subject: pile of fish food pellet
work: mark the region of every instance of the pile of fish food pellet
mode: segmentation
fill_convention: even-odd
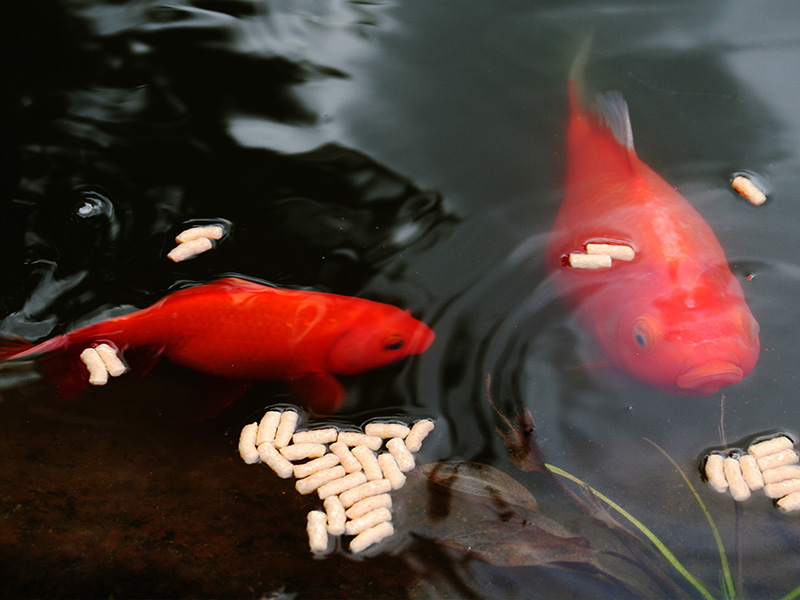
[[[296,431],[300,415],[292,409],[267,411],[260,422],[248,424],[242,429],[239,441],[239,454],[247,464],[263,462],[282,478],[296,477],[296,490],[303,495],[315,492],[323,503],[323,510],[313,510],[308,513],[307,530],[311,550],[316,553],[325,553],[329,546],[329,536],[355,536],[350,540],[349,550],[358,553],[393,534],[391,491],[401,488],[407,479],[405,473],[415,468],[414,453],[419,452],[423,440],[434,428],[434,422],[426,419],[415,422],[411,427],[397,422],[370,422],[360,431],[350,431],[329,427]]]
[[[766,496],[776,500],[776,505],[784,511],[800,511],[800,464],[800,456],[794,447],[793,441],[786,435],[782,435],[750,445],[746,454],[731,453],[727,455],[714,452],[707,457],[704,470],[709,483],[717,491],[721,493],[729,491],[735,501],[748,500],[752,491],[763,489]]]

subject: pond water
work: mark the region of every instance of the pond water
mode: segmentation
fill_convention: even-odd
[[[0,423],[0,588],[7,597],[515,598],[703,597],[619,512],[610,515],[641,538],[634,542],[589,516],[593,505],[574,483],[518,468],[503,443],[504,416],[530,410],[546,461],[596,488],[648,527],[715,599],[725,597],[719,547],[691,489],[656,444],[683,470],[717,525],[736,597],[792,598],[800,595],[800,515],[780,512],[761,492],[739,505],[702,482],[698,468],[707,450],[741,446],[777,430],[798,438],[800,246],[795,197],[800,181],[800,8],[795,3],[575,1],[551,3],[487,0],[424,3],[200,0],[176,2],[47,0],[8,8],[2,44],[14,67],[5,75],[1,331],[37,342],[95,320],[149,305],[173,287],[236,274],[281,285],[361,296],[406,308],[437,332],[429,351],[384,369],[346,378],[347,402],[339,415],[312,420],[359,425],[372,417],[433,418],[438,426],[417,457],[418,463],[468,460],[479,487],[470,494],[417,472],[396,495],[396,534],[365,559],[340,550],[316,559],[306,546],[305,514],[315,503],[266,469],[242,463],[235,448],[240,429],[271,405],[292,402],[280,385],[259,385],[214,417],[198,421],[205,383],[197,374],[163,362],[142,378],[129,375],[66,402],[30,365],[3,371]],[[562,198],[567,115],[566,78],[577,49],[590,33],[594,39],[586,77],[593,90],[621,90],[629,105],[638,155],[684,195],[714,229],[761,327],[761,357],[752,375],[708,398],[676,398],[604,366],[596,343],[561,304],[543,269],[544,244]],[[232,233],[213,251],[179,265],[164,259],[175,234],[193,223],[229,224]],[[519,482],[560,537],[543,539],[531,514],[488,497]],[[768,189],[768,203],[755,208],[732,191],[729,179],[740,170],[752,173]],[[582,535],[579,548],[558,543]],[[606,555],[590,561],[586,547]]]

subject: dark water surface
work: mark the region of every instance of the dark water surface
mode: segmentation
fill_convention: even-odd
[[[520,470],[510,461],[484,390],[491,374],[493,397],[502,413],[530,409],[546,460],[592,485],[648,526],[715,598],[721,598],[719,553],[709,526],[681,475],[645,438],[661,446],[687,474],[717,523],[740,597],[775,598],[800,593],[800,516],[780,513],[760,492],[739,506],[701,482],[697,468],[704,451],[725,442],[732,446],[771,431],[800,432],[797,365],[800,361],[800,238],[796,197],[800,184],[800,9],[795,2],[490,2],[92,1],[44,0],[7,8],[2,39],[9,69],[4,80],[0,329],[36,342],[93,320],[148,305],[175,285],[234,273],[283,285],[362,296],[402,306],[433,327],[438,338],[427,353],[389,368],[347,379],[348,401],[338,420],[359,424],[368,417],[393,415],[436,418],[437,431],[424,445],[418,462],[471,460],[511,476],[536,497],[541,513],[597,550],[648,554],[652,571],[619,559],[602,563],[607,575],[573,555],[543,567],[556,550],[511,513],[482,510],[483,496],[459,501],[416,475],[396,497],[397,533],[375,556],[358,560],[343,551],[315,560],[306,548],[305,515],[313,503],[266,469],[244,465],[235,451],[238,430],[272,404],[290,401],[279,386],[260,386],[211,420],[194,422],[200,384],[195,374],[164,363],[143,379],[129,375],[67,403],[29,368],[4,369],[0,411],[0,589],[6,597],[210,597],[359,598],[702,597],[645,542],[627,549],[546,476]],[[695,205],[719,237],[761,329],[762,356],[752,375],[710,398],[677,398],[600,366],[596,346],[560,304],[544,273],[544,240],[560,203],[565,156],[566,78],[571,60],[588,32],[595,38],[586,76],[594,89],[619,89],[629,102],[638,155]],[[177,266],[164,258],[174,235],[193,222],[230,222],[233,234],[212,252]],[[761,177],[770,194],[767,204],[754,208],[730,190],[730,176],[741,169]],[[467,536],[460,550],[439,542]],[[493,485],[508,481],[489,469]]]

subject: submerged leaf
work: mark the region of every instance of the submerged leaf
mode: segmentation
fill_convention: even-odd
[[[579,536],[563,537],[529,524],[501,522],[492,521],[479,524],[473,528],[450,535],[440,540],[440,543],[477,557],[494,565],[503,566],[531,566],[570,562],[589,562],[599,553],[591,547],[587,539]]]

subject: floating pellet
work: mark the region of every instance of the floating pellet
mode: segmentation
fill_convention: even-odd
[[[383,522],[357,535],[350,543],[350,550],[355,553],[363,551],[368,547],[394,534],[394,528],[390,522]]]
[[[176,236],[175,241],[182,244],[197,239],[204,238],[208,238],[216,240],[220,240],[224,234],[224,227],[217,225],[209,225],[205,226],[198,226],[185,230]]]
[[[351,519],[355,519],[379,508],[392,508],[392,499],[389,494],[384,493],[365,498],[355,503],[346,510],[346,516]]]
[[[326,513],[318,510],[313,510],[308,513],[307,522],[307,530],[309,541],[309,545],[312,552],[326,552],[328,544],[327,517]]]
[[[794,465],[786,465],[768,470],[762,473],[764,483],[773,483],[785,480],[787,479],[800,478],[800,466]]]
[[[765,481],[754,457],[750,455],[743,455],[739,457],[739,461],[743,477],[747,484],[751,490],[758,490],[763,488]]]
[[[329,453],[303,464],[293,466],[293,473],[295,478],[300,479],[309,476],[318,471],[336,466],[339,462],[338,456]],[[289,446],[283,449],[290,448],[293,446]]]
[[[389,481],[385,479],[370,481],[341,493],[339,497],[345,507],[348,508],[358,501],[370,496],[387,493],[391,490],[391,485]]]
[[[292,440],[294,444],[311,443],[325,444],[337,441],[338,429],[332,428],[316,429],[298,432],[294,433]]]
[[[179,244],[168,253],[167,257],[174,262],[181,262],[195,256],[210,250],[213,246],[212,241],[206,237],[202,237]]]
[[[303,443],[301,444],[295,444],[287,445],[281,448],[280,451],[283,456],[289,460],[293,461],[320,457],[327,453],[327,449],[325,445],[316,443]]]
[[[281,448],[288,445],[291,442],[299,417],[298,413],[288,410],[281,413],[279,424],[277,429],[274,443],[277,448]]]
[[[409,451],[414,452],[419,452],[423,441],[435,427],[433,421],[427,419],[416,422],[411,428],[410,432],[404,441]]]
[[[587,269],[606,268],[611,267],[612,263],[611,257],[607,255],[594,255],[578,253],[570,253],[568,259],[570,267]]]
[[[340,494],[363,484],[367,481],[366,475],[362,471],[358,471],[337,479],[335,479],[319,487],[317,491],[320,499],[325,499],[331,496]]]
[[[588,243],[586,246],[586,252],[590,255],[606,255],[613,259],[627,261],[632,261],[635,255],[634,249],[631,246],[624,244]]]
[[[787,436],[780,436],[775,438],[769,439],[750,446],[747,452],[757,459],[783,450],[793,448],[793,442]]]
[[[794,492],[778,499],[776,503],[778,507],[787,512],[792,511],[800,510],[800,492]]]
[[[794,464],[800,462],[800,458],[794,449],[786,449],[757,459],[758,465],[762,472],[785,465]]]
[[[800,479],[789,479],[778,482],[766,484],[764,489],[766,497],[773,498],[779,498],[783,496],[797,492],[800,492]]]
[[[344,508],[341,502],[337,496],[330,496],[324,499],[324,505],[327,516],[327,529],[329,534],[336,536],[343,535],[345,532],[346,517]]]
[[[387,448],[396,461],[398,466],[401,471],[406,472],[415,468],[415,461],[412,454],[401,439],[397,438],[393,438],[387,442]]]
[[[359,471],[363,468],[358,460],[352,453],[349,448],[345,443],[336,441],[338,442],[331,444],[329,448],[331,452],[338,456],[342,465],[348,473]]]
[[[267,442],[274,443],[275,439],[275,435],[280,421],[281,415],[281,411],[268,411],[263,416],[259,424],[256,441],[257,445]]]
[[[707,457],[705,467],[705,473],[709,483],[717,492],[724,493],[728,488],[728,483],[725,477],[723,466],[724,460],[723,456],[716,454],[712,454]]]
[[[374,436],[367,435],[363,433],[350,431],[340,431],[338,435],[337,441],[341,442],[351,447],[362,445],[366,446],[372,450],[377,451],[383,443],[381,438]]]
[[[293,473],[294,465],[281,455],[272,442],[265,442],[258,445],[258,452],[262,461],[268,466],[280,477],[285,479],[290,477]]]
[[[117,377],[123,374],[127,371],[127,367],[125,365],[120,359],[116,350],[107,344],[102,343],[95,347],[95,349],[102,360],[109,375],[113,377]]]
[[[727,480],[730,492],[733,499],[740,502],[748,499],[751,495],[750,489],[743,477],[739,462],[736,458],[728,457],[723,460],[723,468],[726,480]]]
[[[95,348],[86,348],[80,355],[80,359],[86,366],[89,372],[89,384],[98,386],[105,385],[108,380],[108,372],[102,359]]]
[[[356,535],[380,523],[390,521],[392,516],[390,511],[386,508],[378,508],[356,519],[347,522],[345,526],[345,533],[348,535]]]
[[[748,200],[752,204],[758,206],[764,203],[767,198],[765,193],[758,186],[745,176],[739,175],[732,180],[732,184],[733,188]]]
[[[255,444],[258,424],[254,422],[243,427],[240,435],[238,447],[239,453],[243,461],[248,464],[254,464],[261,460],[258,450]]]
[[[406,477],[400,469],[393,455],[389,453],[382,453],[378,456],[377,460],[384,477],[389,480],[393,489],[399,489],[406,483]]]
[[[376,436],[382,438],[391,438],[395,437],[404,438],[409,434],[410,430],[408,426],[398,423],[380,423],[376,422],[367,424],[364,429],[366,434]]]
[[[352,453],[359,461],[368,480],[375,480],[383,478],[383,474],[374,452],[364,445],[359,445],[352,449]]]
[[[346,473],[341,464],[333,467],[316,472],[309,476],[298,480],[295,485],[297,491],[303,495],[311,493],[321,486],[330,481],[344,477]]]

